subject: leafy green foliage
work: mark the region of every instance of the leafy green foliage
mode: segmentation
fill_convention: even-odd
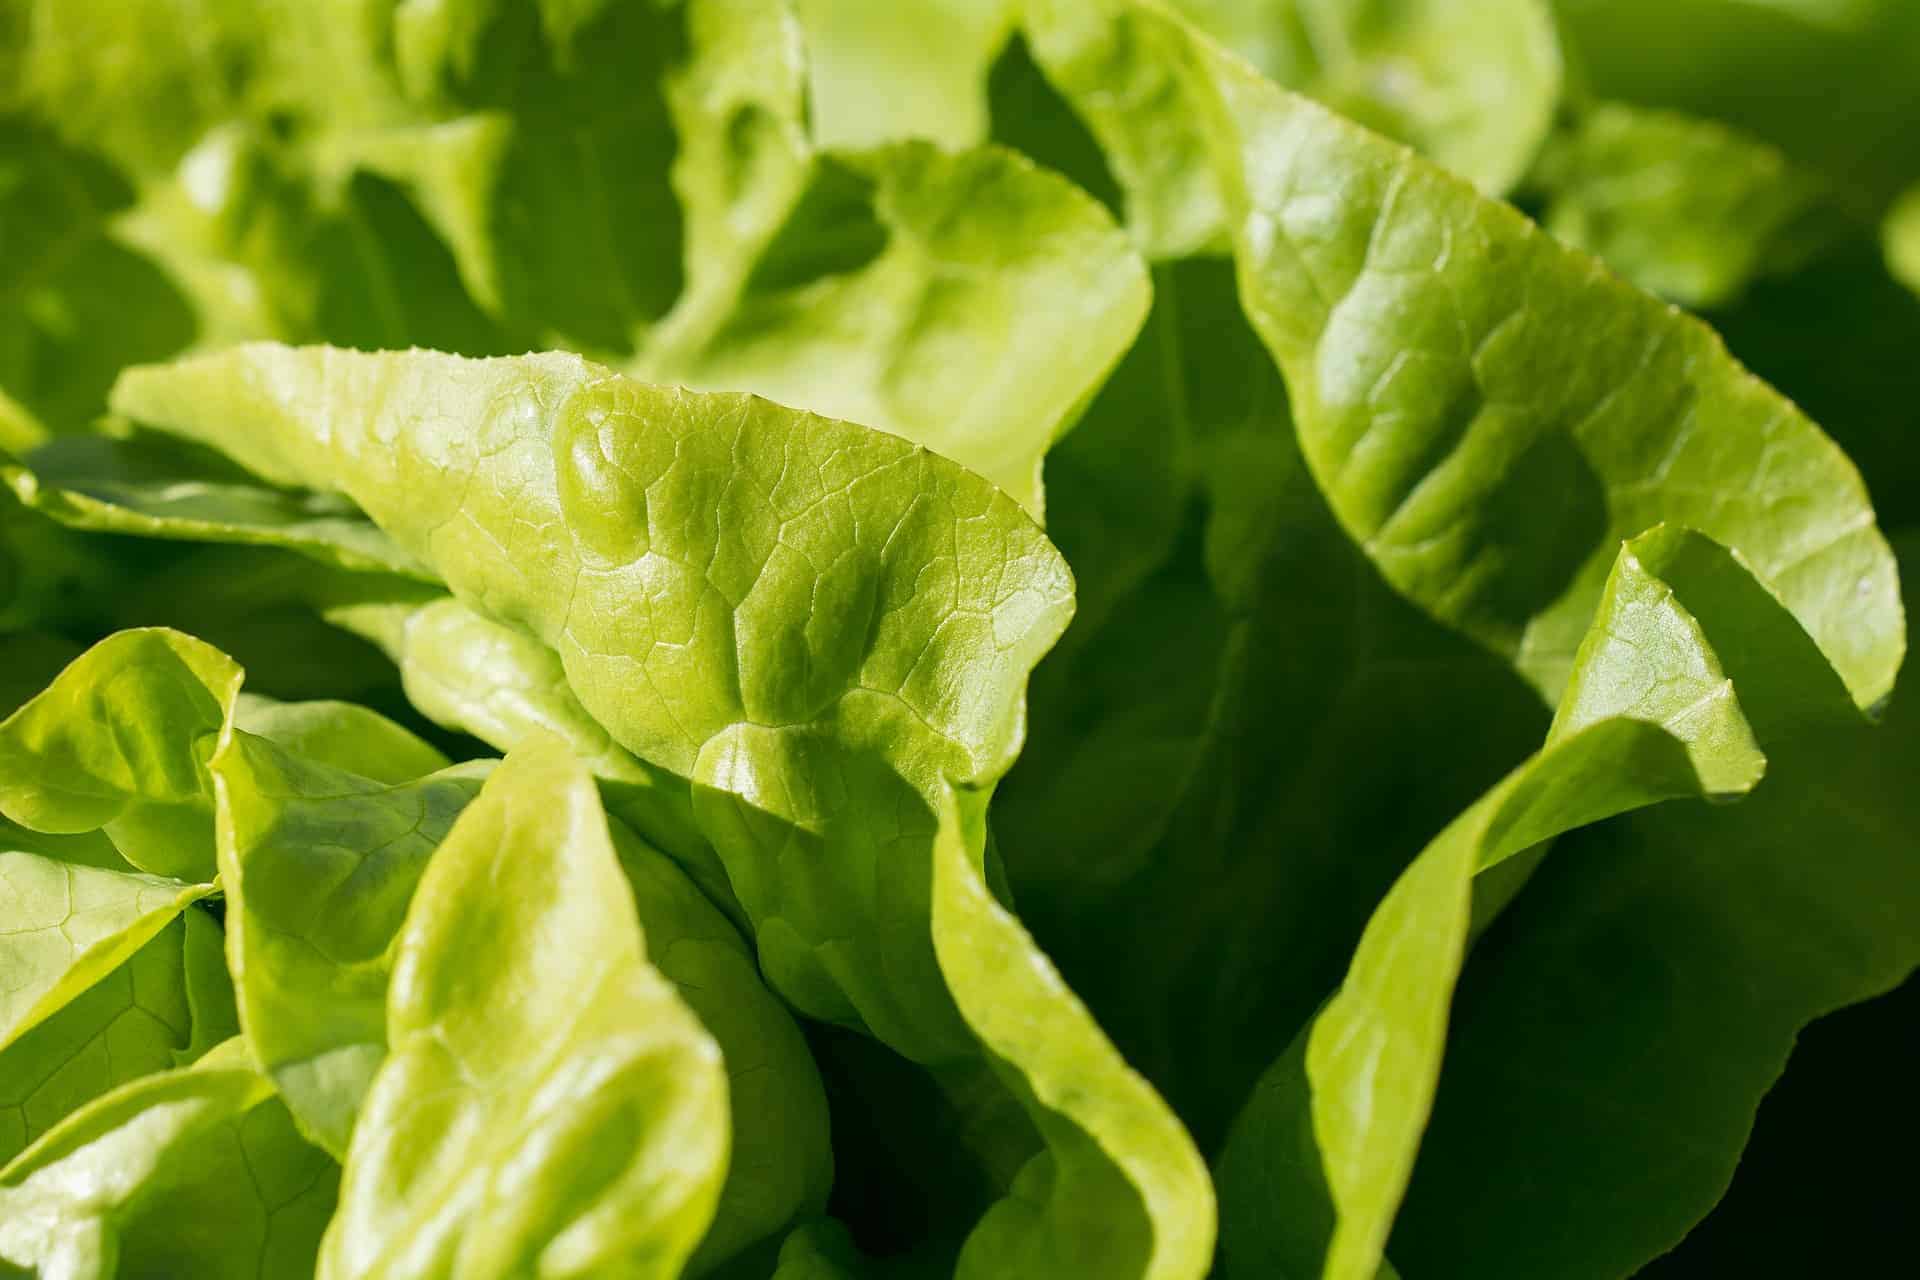
[[[1509,1272],[1538,1267],[1569,1275],[1612,1274],[1672,1246],[1720,1195],[1733,1171],[1758,1101],[1779,1075],[1796,1030],[1814,1018],[1897,985],[1915,967],[1909,794],[1893,783],[1913,756],[1910,698],[1898,693],[1879,726],[1851,723],[1830,688],[1824,717],[1802,703],[1766,739],[1771,779],[1735,808],[1675,804],[1581,833],[1555,854],[1536,887],[1492,929],[1468,967],[1434,1120],[1391,1248],[1412,1267],[1457,1268],[1467,1256]],[[1544,1135],[1555,1153],[1590,1150],[1578,1173],[1564,1168],[1517,1192],[1515,1212],[1524,1219],[1546,1198],[1552,1232],[1529,1220],[1492,1232],[1455,1214],[1461,1180],[1498,1176],[1518,1160],[1520,1134],[1529,1148]],[[1579,1186],[1604,1186],[1630,1167],[1652,1183],[1625,1214],[1574,1201]],[[1647,1045],[1673,1046],[1657,1105],[1644,1110]],[[1910,532],[1895,539],[1905,565],[1917,548]],[[1612,963],[1595,970],[1587,958],[1606,948]]]
[[[578,704],[557,653],[522,631],[494,622],[454,599],[442,597],[423,603],[354,606],[338,614],[341,624],[369,633],[382,643],[399,669],[409,700],[437,723],[468,733],[505,753],[538,732],[560,735],[598,777],[609,808],[678,860],[712,900],[737,915],[739,909],[723,869],[694,820],[691,790],[683,779],[624,749]]]
[[[229,1039],[190,1066],[140,1077],[97,1099],[60,1123],[0,1170],[0,1259],[41,1272],[89,1277],[118,1275],[123,1258],[143,1267],[218,1277],[294,1276],[311,1270],[321,1232],[333,1207],[337,1172],[322,1154],[301,1141],[265,1080],[249,1066],[242,1043]]]
[[[320,1275],[401,1275],[421,1267],[503,1277],[540,1269],[673,1276],[698,1242],[713,1214],[727,1158],[727,1097],[719,1050],[650,964],[591,779],[557,742],[524,747],[497,769],[430,861],[398,937],[386,1016],[390,1052],[373,1076],[345,1161],[339,1212],[324,1244]],[[545,944],[558,931],[570,940],[565,951]]]
[[[1837,178],[1877,205],[1913,179],[1912,127],[1920,114],[1914,71],[1920,66],[1920,13],[1900,0],[1788,0],[1780,4],[1741,0],[1554,0],[1556,15],[1578,58],[1586,84],[1599,96],[1715,119],[1771,144],[1798,162]]]
[[[71,965],[53,994],[61,998],[57,1008],[0,1048],[0,1078],[7,1082],[0,1153],[9,1160],[64,1117],[118,1085],[195,1060],[210,1044],[232,1037],[238,1029],[218,925],[202,910],[184,910],[118,964],[108,967],[88,986]],[[10,968],[22,957],[9,955]],[[76,882],[85,874],[73,869]]]
[[[1905,982],[1920,960],[1899,569],[1918,554],[1915,216],[1920,28],[1906,0],[908,0],[210,0],[0,0],[0,1271],[70,1276],[681,1276],[750,1280],[1633,1275],[1712,1211],[1720,1238],[1752,1229],[1728,1187],[1760,1101],[1809,1021]],[[1856,1160],[1841,1137],[1797,1160],[1838,1188]]]
[[[810,0],[798,9],[721,0],[688,9],[691,57],[673,83],[669,102],[683,143],[672,176],[687,213],[686,293],[629,367],[643,377],[695,387],[747,391],[902,435],[968,465],[1039,513],[1041,459],[1130,340],[1148,303],[1142,266],[1106,213],[1078,189],[1016,155],[989,147],[946,154],[911,138],[967,146],[985,134],[984,93],[968,76],[1005,37],[1011,5],[942,4],[925,8]],[[825,88],[819,76],[843,59],[906,81],[838,76]],[[882,48],[908,54],[912,65],[877,56]],[[928,19],[941,22],[940,43],[929,45]],[[934,105],[947,94],[960,116]]]
[[[1846,228],[1840,203],[1828,183],[1812,171],[1799,168],[1778,150],[1715,123],[1666,112],[1601,102],[1582,114],[1542,151],[1528,180],[1529,195],[1541,205],[1541,224],[1555,236],[1598,257],[1646,290],[1698,309],[1726,304],[1762,273],[1783,273],[1817,252]]]
[[[903,799],[939,775],[990,782],[1011,760],[1020,685],[1071,607],[1066,569],[1029,520],[984,481],[900,440],[741,397],[660,391],[563,355],[471,362],[423,354],[367,356],[334,350],[251,347],[185,364],[129,372],[115,396],[119,409],[144,423],[224,443],[264,476],[300,475],[345,493],[480,611],[529,631],[557,652],[579,701],[629,750],[678,772],[696,787],[696,812],[756,927],[763,962],[784,994],[815,1016],[857,1018],[913,1056],[938,1059],[964,1043],[926,941],[848,925],[924,900],[926,880],[891,883],[875,899],[835,889],[815,903],[804,879],[832,881],[831,866],[780,857],[787,842],[830,835],[838,859],[877,858],[894,832],[866,829],[865,806],[827,805],[822,783]],[[411,393],[469,425],[461,434],[437,432]],[[345,404],[379,405],[374,419],[336,413]],[[764,468],[735,483],[735,460]]]
[[[1231,1268],[1249,1275],[1322,1269],[1329,1276],[1373,1276],[1432,1103],[1449,1006],[1474,916],[1473,878],[1568,830],[1662,800],[1693,796],[1728,798],[1751,790],[1765,769],[1760,743],[1797,728],[1839,723],[1847,708],[1845,696],[1806,638],[1732,556],[1697,535],[1661,528],[1624,547],[1544,747],[1457,819],[1417,858],[1376,908],[1339,990],[1315,1019],[1303,1051],[1285,1054],[1259,1086],[1224,1152],[1221,1176],[1228,1198],[1226,1255]],[[1277,1184],[1282,1199],[1328,1197],[1333,1210],[1286,1223],[1266,1212]],[[1758,709],[1748,714],[1736,699],[1736,687],[1745,689]],[[1319,1145],[1319,1169],[1295,1153]],[[1289,1196],[1284,1180],[1304,1177],[1305,1187]]]
[[[153,437],[121,440],[97,436],[72,436],[51,441],[29,455],[26,465],[0,463],[0,474],[20,503],[72,528],[158,538],[286,547],[347,568],[421,576],[423,571],[347,505],[314,495],[300,495],[265,487],[221,458]]]
[[[1395,586],[1445,620],[1513,656],[1520,670],[1552,697],[1561,688],[1618,541],[1664,518],[1685,523],[1738,548],[1777,589],[1867,703],[1887,694],[1904,644],[1893,561],[1876,529],[1857,472],[1815,425],[1728,358],[1710,330],[1620,285],[1507,209],[1476,198],[1463,184],[1264,82],[1178,25],[1145,8],[1116,18],[1135,50],[1159,49],[1173,76],[1167,91],[1216,176],[1247,314],[1286,376],[1303,453],[1341,522]],[[1094,130],[1140,147],[1160,122],[1095,99]],[[1774,457],[1805,490],[1789,491],[1759,469]],[[1749,448],[1750,423],[1764,423],[1765,447]],[[1074,65],[1060,72],[1074,92]]]
[[[1065,565],[1015,503],[976,476],[898,439],[742,397],[659,390],[560,355],[474,362],[423,354],[367,356],[333,350],[255,347],[125,377],[116,396],[120,411],[151,425],[221,443],[270,479],[298,473],[348,494],[403,546],[424,558],[471,607],[528,632],[555,652],[580,705],[626,749],[680,775],[693,787],[695,815],[752,925],[760,963],[774,987],[806,1014],[863,1026],[910,1057],[931,1063],[975,1058],[984,1046],[1006,1056],[959,1003],[973,951],[944,955],[927,929],[936,876],[934,803],[949,779],[989,786],[1011,761],[1026,673],[1063,624],[1070,605]],[[1205,1254],[1212,1227],[1195,1156],[1168,1196],[1140,1207],[1141,1226],[1114,1246],[1121,1258],[1152,1249],[1154,1229],[1191,1232],[1181,1250]],[[1187,1151],[1185,1138],[1149,1094],[1128,1092],[1120,1103],[1130,1141]],[[1124,1167],[1099,1149],[1087,1165],[1102,1202],[1126,1206],[1133,1195]],[[465,396],[472,433],[444,434],[406,396],[429,395],[444,410],[449,392]],[[1046,1269],[1059,1254],[981,1244],[977,1266]],[[1088,1119],[1071,1107],[1050,1139],[1050,1167],[1083,1143]],[[1048,1237],[1082,1212],[1071,1198],[1039,1214]],[[1036,1044],[1013,1063],[1017,1095],[1043,1063]],[[355,422],[380,451],[318,425]],[[337,417],[330,405],[379,405],[375,418]],[[532,518],[549,530],[530,539],[507,532]],[[1072,997],[1049,988],[1032,999],[1042,1009]],[[1004,1219],[988,1215],[977,1238],[991,1240]],[[624,603],[651,600],[644,617]]]
[[[1540,0],[1507,0],[1463,6],[1438,0],[1283,0],[1252,4],[1241,0],[1176,0],[1174,7],[1277,83],[1329,105],[1346,116],[1410,145],[1494,195],[1508,191],[1527,169],[1551,121],[1560,88],[1561,56],[1549,7]]]
[[[361,750],[351,771],[289,751],[248,733],[235,733],[212,763],[220,794],[220,870],[228,898],[228,932],[236,959],[239,1003],[251,1049],[263,1070],[272,1077],[304,1133],[337,1157],[344,1153],[353,1117],[386,1047],[384,1008],[391,967],[391,947],[426,862],[480,785],[472,767],[390,782],[377,781],[378,763]]]

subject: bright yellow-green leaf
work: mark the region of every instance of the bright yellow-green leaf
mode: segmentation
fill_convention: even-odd
[[[319,1274],[329,1279],[440,1272],[478,1278],[546,1273],[674,1277],[710,1224],[728,1159],[727,1094],[720,1051],[645,956],[645,945],[591,778],[558,741],[544,738],[514,753],[489,779],[430,861],[398,938],[386,1012],[390,1052],[375,1074],[345,1159],[340,1210],[327,1231]]]

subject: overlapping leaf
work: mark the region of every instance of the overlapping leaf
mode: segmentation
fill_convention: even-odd
[[[56,992],[60,1003],[29,1028],[11,1036],[0,1052],[0,1157],[10,1159],[66,1116],[116,1086],[193,1061],[211,1044],[230,1037],[238,1030],[218,926],[205,911],[188,909],[163,926],[151,938],[88,985],[81,985],[70,967]]]
[[[980,1031],[956,1004],[958,979],[931,930],[936,796],[949,779],[989,787],[1017,747],[1026,673],[1066,620],[1068,581],[1058,557],[1016,505],[982,480],[898,439],[736,396],[704,396],[637,385],[562,355],[484,362],[261,347],[127,376],[117,402],[133,418],[224,446],[262,476],[341,489],[480,612],[529,632],[556,651],[578,702],[625,748],[694,784],[696,814],[753,926],[761,966],[779,992],[811,1016],[862,1024],[909,1057],[932,1063],[974,1059]],[[1143,1275],[1187,1274],[1210,1240],[1210,1191],[1180,1129],[1143,1088],[1117,1098],[1037,1095],[1042,1133],[1056,1149],[1085,1149],[1110,1212],[1138,1213],[1121,1251]],[[1140,1206],[1128,1174],[1128,1145],[1187,1153],[1164,1194]],[[1043,1213],[1039,1235],[1055,1240],[1089,1209],[1067,1201]],[[1039,1045],[1009,1064],[1021,1078],[1045,1078]],[[349,404],[374,408],[371,417],[332,410]]]
[[[336,500],[265,487],[215,456],[154,439],[117,440],[99,436],[72,436],[53,441],[31,454],[25,465],[0,460],[0,475],[20,503],[74,529],[158,538],[285,547],[343,567],[420,577],[424,571],[396,548],[351,507]]]
[[[335,1155],[345,1155],[355,1116],[388,1049],[386,1007],[395,941],[431,858],[481,785],[485,766],[463,765],[422,776],[417,765],[382,772],[378,753],[298,754],[282,726],[276,740],[236,733],[213,762],[221,796],[221,854],[242,1013],[251,1049],[282,1092],[302,1129]],[[613,836],[655,965],[678,989],[725,1054],[730,1082],[734,1159],[715,1223],[702,1244],[703,1258],[724,1259],[800,1213],[820,1207],[830,1166],[818,1080],[788,1016],[768,995],[733,927],[661,855],[616,825]]]
[[[1494,1274],[1619,1275],[1673,1246],[1721,1196],[1759,1107],[1806,1022],[1897,985],[1918,965],[1911,793],[1898,782],[1913,757],[1913,721],[1904,689],[1879,726],[1850,725],[1843,714],[1775,722],[1766,736],[1770,778],[1738,806],[1670,805],[1568,838],[1470,960],[1456,1007],[1437,1107],[1390,1250],[1410,1272],[1472,1268]],[[1459,1206],[1468,1186],[1503,1186],[1501,1227]],[[1912,534],[1894,540],[1911,577]],[[1766,699],[1743,694],[1758,729]]]
[[[1173,1109],[1211,1154],[1265,1066],[1220,1164],[1227,1274],[1456,1274],[1623,1275],[1673,1243],[1726,1185],[1755,1104],[1806,1020],[1897,983],[1915,964],[1900,738],[1851,722],[1887,697],[1905,640],[1894,572],[1858,474],[1801,405],[1867,470],[1884,527],[1903,527],[1913,296],[1897,286],[1919,111],[1911,8],[1891,0],[1556,2],[1453,6],[1406,0],[920,4],[481,0],[174,6],[0,4],[0,448],[0,632],[0,693],[0,752],[0,839],[18,906],[0,1112],[0,1256],[23,1268],[305,1275],[333,1190],[314,1138],[350,1166],[326,1265],[332,1274],[560,1272],[1201,1276],[1211,1263],[1212,1187]],[[757,393],[825,414],[636,384],[565,354],[495,362],[256,348],[126,378],[119,407],[198,442],[75,438],[127,362],[259,336],[484,352],[564,345],[661,382]],[[166,632],[127,632],[56,678],[72,637],[163,620],[219,642],[271,693],[371,699],[515,754],[491,782],[368,709],[240,697],[235,661]],[[1517,199],[1639,286],[1700,307],[1790,400],[1746,374],[1710,333],[1484,197],[1525,175]],[[223,1243],[193,1226],[238,1167],[256,1176]],[[1078,597],[1079,619],[1035,677],[1031,740],[986,826],[986,801],[1028,734],[1025,683]],[[1546,840],[1635,804],[1753,788],[1765,749],[1768,779],[1738,808],[1679,802]],[[823,1080],[846,1173],[827,1223]],[[248,1042],[176,1072],[235,1024]],[[1423,161],[1286,89],[1416,146]]]
[[[705,1233],[719,1197],[728,1151],[727,1093],[719,1049],[651,965],[591,780],[560,744],[549,739],[516,752],[495,772],[430,861],[398,938],[386,1012],[390,1053],[375,1072],[346,1156],[339,1211],[328,1230],[318,1273],[324,1277],[405,1275],[433,1269],[484,1278],[544,1271],[674,1277]],[[549,945],[563,931],[567,947]]]
[[[1710,329],[1622,285],[1589,259],[1558,246],[1511,209],[1482,200],[1462,182],[1272,84],[1151,5],[1124,3],[1041,27],[1040,56],[1116,158],[1159,153],[1149,140],[1175,120],[1184,138],[1183,164],[1209,181],[1221,200],[1247,314],[1284,374],[1304,455],[1336,515],[1398,590],[1503,654],[1550,697],[1558,697],[1618,541],[1664,519],[1685,523],[1739,550],[1778,591],[1864,702],[1885,696],[1905,645],[1894,567],[1855,469],[1809,419],[1730,359]],[[1100,56],[1124,56],[1164,85],[1160,97],[1140,100],[1101,92]]]
[[[145,1270],[244,1280],[310,1275],[323,1228],[333,1210],[338,1171],[324,1155],[301,1140],[265,1079],[253,1070],[239,1041],[230,1039],[190,1066],[140,1077],[97,1099],[59,1124],[0,1170],[0,1259],[36,1273],[106,1280],[129,1264]]]
[[[1542,226],[1558,238],[1595,255],[1638,286],[1696,309],[1723,305],[1736,298],[1757,276],[1789,272],[1848,231],[1848,211],[1831,183],[1774,148],[1709,120],[1603,102],[1583,111],[1548,142],[1528,178],[1526,196],[1539,204]]]
[[[1322,102],[1346,116],[1408,144],[1495,196],[1512,188],[1529,166],[1551,122],[1561,86],[1561,58],[1553,22],[1545,0],[1508,0],[1464,6],[1432,0],[1283,0],[1252,4],[1241,0],[1175,0],[1174,7],[1277,83]]]
[[[1436,1087],[1448,1013],[1474,915],[1473,877],[1564,831],[1663,799],[1745,794],[1765,769],[1762,743],[1844,721],[1852,710],[1838,681],[1806,637],[1738,561],[1698,536],[1662,528],[1624,548],[1545,747],[1456,820],[1421,854],[1374,911],[1345,980],[1298,1048],[1282,1057],[1254,1094],[1223,1156],[1228,1266],[1243,1273],[1372,1277],[1410,1174]]]
[[[0,951],[5,994],[0,1000],[0,1087],[9,1115],[0,1143],[10,1157],[88,1100],[232,1032],[232,1001],[215,926],[192,905],[214,892],[205,779],[197,751],[231,716],[240,676],[224,656],[181,634],[146,631],[119,633],[64,666],[46,686],[0,723],[0,883],[7,924]],[[37,667],[32,646],[7,645],[24,673]]]

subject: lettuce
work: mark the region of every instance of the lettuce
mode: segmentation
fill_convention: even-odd
[[[1919,27],[1897,0],[1432,3],[1428,0],[374,0],[209,2],[0,0],[0,1269],[58,1275],[1138,1278],[1632,1275],[1699,1224],[1753,1233],[1735,1185],[1757,1110],[1810,1022],[1901,986],[1920,963],[1902,577],[1920,551],[1912,462]]]

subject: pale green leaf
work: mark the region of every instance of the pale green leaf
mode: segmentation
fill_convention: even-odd
[[[1185,1132],[1163,1114],[1150,1085],[1129,1068],[1018,921],[992,894],[983,867],[985,796],[950,793],[939,800],[932,910],[936,949],[960,1011],[1047,1143],[1014,1177],[1013,1194],[995,1204],[968,1238],[955,1272],[959,1276],[1133,1275],[1158,1278],[1201,1276],[1209,1266],[1214,1244],[1213,1192],[1204,1167]],[[1141,1211],[1121,1216],[1099,1210],[1138,1198]]]
[[[1131,339],[1146,311],[1149,291],[1144,269],[1104,211],[1070,184],[1010,152],[989,148],[948,155],[925,145],[900,145],[876,151],[819,157],[783,223],[725,296],[693,292],[634,367],[641,375],[701,388],[740,389],[902,435],[984,474],[1036,513],[1042,509],[1040,462]]]
[[[728,1157],[728,1103],[719,1050],[651,965],[591,779],[559,742],[547,738],[514,753],[492,776],[432,859],[398,940],[386,1015],[391,1051],[376,1073],[346,1159],[340,1211],[328,1229],[319,1275],[330,1278],[452,1272],[469,1277],[599,1273],[676,1276],[712,1218]]]
[[[738,396],[696,394],[633,383],[566,355],[491,361],[256,347],[128,376],[120,400],[131,416],[182,431],[216,434],[259,473],[343,489],[405,548],[428,559],[457,595],[482,612],[532,633],[557,652],[579,703],[631,752],[694,782],[697,816],[757,929],[762,962],[783,994],[817,1017],[859,1018],[913,1057],[962,1053],[967,1041],[936,972],[930,941],[852,922],[923,914],[929,866],[882,884],[871,900],[826,866],[782,855],[786,842],[829,840],[847,860],[884,857],[897,841],[931,837],[931,816],[902,832],[875,826],[844,795],[908,796],[944,772],[960,779],[996,777],[1014,753],[1024,675],[1062,625],[1070,605],[1065,567],[1017,507],[978,478],[899,439]],[[331,403],[380,405],[377,416],[336,418],[330,437],[315,437],[316,411]],[[799,891],[818,877],[827,894]]]
[[[731,1147],[727,1178],[710,1228],[688,1267],[696,1274],[735,1256],[795,1221],[823,1211],[833,1175],[825,1096],[808,1048],[790,1014],[766,986],[741,934],[674,863],[613,818],[609,828],[637,909],[651,963],[670,982],[722,1051],[728,1080]]]
[[[1173,7],[1279,84],[1314,98],[1357,121],[1408,144],[1493,195],[1505,194],[1526,171],[1552,120],[1561,87],[1561,56],[1547,0],[1494,0],[1464,5],[1450,0],[1173,0]]]
[[[208,885],[188,885],[159,877],[67,863],[33,853],[0,851],[0,894],[4,895],[9,926],[0,943],[0,970],[7,974],[7,989],[0,1001],[0,1047],[9,1044],[122,965],[193,902],[211,892]]]
[[[1007,767],[1018,741],[1025,674],[1065,622],[1070,590],[1063,564],[1015,503],[981,479],[896,438],[749,399],[648,388],[563,355],[485,362],[261,347],[127,376],[119,403],[132,417],[221,443],[269,478],[297,474],[347,493],[402,545],[425,557],[469,606],[534,635],[556,652],[579,704],[627,750],[694,783],[696,816],[754,927],[760,964],[775,988],[810,1015],[864,1026],[910,1058],[963,1067],[981,1054],[931,930],[936,798],[949,779],[985,787]],[[1136,1158],[1117,1130],[1145,1151],[1193,1153],[1179,1127],[1138,1081],[1041,1128],[1095,1202],[1046,1201],[1029,1229],[1038,1240],[1071,1238],[1084,1214],[1122,1215],[1110,1256],[1143,1274],[1177,1275],[1205,1250],[1212,1216],[1205,1181],[1162,1169],[1166,1179],[1136,1190]],[[1045,1049],[994,1038],[1015,1089],[1053,1090]],[[1073,1004],[1047,1000],[1046,1016],[1082,1026],[1083,1053],[1110,1053]],[[980,1227],[985,1241],[1030,1212],[1019,1189]],[[1006,1255],[983,1243],[981,1267],[1008,1261],[1044,1267],[1047,1255]],[[372,415],[328,411],[347,404],[378,406]]]
[[[191,910],[166,925],[119,966],[66,1001],[58,1010],[0,1050],[0,1161],[10,1160],[64,1117],[99,1095],[137,1078],[192,1062],[210,1045],[238,1033],[232,992],[225,968],[220,929],[204,911]]]
[[[338,1171],[324,1155],[300,1140],[266,1080],[250,1068],[242,1044],[232,1039],[185,1068],[145,1076],[96,1099],[57,1125],[0,1171],[0,1259],[42,1275],[85,1280],[110,1280],[130,1268],[149,1274],[191,1275],[216,1280],[291,1280],[311,1274],[322,1229],[332,1211]]]
[[[1017,0],[931,0],[913,5],[884,0],[797,0],[798,16],[804,29],[810,132],[822,146],[860,148],[907,138],[923,138],[947,148],[974,146],[986,140],[985,71],[1012,31],[1018,10]]]
[[[244,692],[237,698],[233,720],[234,728],[267,740],[290,753],[388,785],[400,784],[449,767],[452,763],[442,751],[393,721],[361,705],[335,701],[280,702]]]
[[[684,779],[655,767],[624,749],[581,707],[568,684],[558,654],[528,634],[496,623],[456,600],[443,597],[429,602],[356,605],[329,611],[329,619],[376,640],[397,664],[409,701],[430,719],[478,738],[504,753],[539,732],[558,734],[599,779],[610,812],[678,860],[711,900],[738,915],[724,869],[694,822],[691,792]]]
[[[345,1154],[354,1117],[386,1047],[385,1005],[392,964],[391,947],[429,858],[480,785],[483,771],[469,765],[420,778],[385,782],[296,754],[242,731],[233,735],[214,759],[222,880],[228,895],[227,926],[241,1019],[251,1053],[282,1094],[302,1132],[337,1157]]]
[[[639,376],[701,388],[740,390],[904,436],[991,478],[1035,514],[1042,510],[1040,459],[1077,415],[1138,328],[1149,298],[1143,266],[1104,209],[1077,188],[1013,153],[989,146],[950,152],[922,143],[878,145],[926,135],[925,116],[876,111],[844,100],[851,93],[900,98],[930,109],[928,77],[880,57],[880,47],[926,48],[925,66],[941,68],[941,95],[967,100],[976,123],[950,117],[943,143],[978,142],[985,131],[984,61],[1004,38],[1011,14],[1003,3],[979,9],[804,4],[805,31],[787,6],[701,0],[688,9],[690,57],[673,79],[670,97],[682,145],[672,176],[687,217],[687,292],[630,366]],[[807,97],[808,75],[857,63],[869,74],[822,99]],[[960,45],[926,45],[928,20],[960,27]],[[913,42],[903,46],[874,19],[913,30]],[[838,148],[856,132],[872,149]]]
[[[151,629],[118,632],[73,661],[46,689],[0,723],[0,813],[26,827],[59,835],[103,830],[127,861],[142,871],[193,883],[213,879],[212,802],[203,760],[232,711],[243,673],[220,652],[179,632]]]

